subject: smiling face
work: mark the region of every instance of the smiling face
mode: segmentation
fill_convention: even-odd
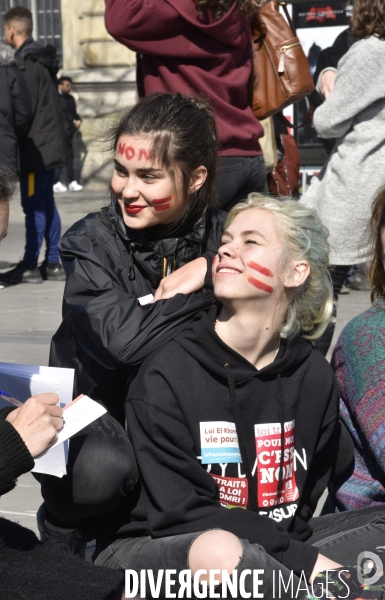
[[[272,298],[276,301],[280,298],[286,298],[286,291],[290,288],[296,288],[303,283],[309,273],[307,263],[291,260],[288,256],[288,249],[283,235],[274,216],[266,210],[258,208],[252,208],[243,211],[236,216],[222,236],[222,244],[218,251],[218,257],[214,258],[213,269],[214,289],[216,297],[225,304],[229,300],[253,300]]]
[[[114,159],[115,166],[111,182],[111,187],[121,208],[124,221],[127,226],[133,229],[143,229],[156,225],[170,223],[177,220],[184,212],[182,189],[180,174],[176,172],[174,180],[166,168],[162,167],[157,160],[151,158],[151,141],[145,137],[132,137],[128,135],[122,135],[118,141]]]

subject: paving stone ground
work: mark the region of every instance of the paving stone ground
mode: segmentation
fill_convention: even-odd
[[[0,290],[1,323],[0,332],[0,361],[18,363],[47,365],[50,340],[61,321],[61,304],[64,282],[45,282],[41,284],[22,284]],[[0,515],[15,521],[36,531],[35,513],[41,502],[39,486],[31,474],[20,476],[17,488],[0,499]],[[57,196],[57,203],[62,222],[63,233],[76,221],[90,212],[98,211],[106,202],[106,197],[103,193],[82,191],[78,193],[65,193]],[[17,195],[12,201],[8,237],[3,241],[0,252],[0,270],[10,268],[20,260],[23,254],[24,240],[24,218]],[[347,322],[370,306],[369,292],[352,292],[340,297],[336,328],[333,345],[342,329]],[[41,261],[45,257],[42,252]]]

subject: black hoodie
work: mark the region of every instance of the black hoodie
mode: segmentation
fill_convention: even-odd
[[[318,548],[302,543],[312,535],[308,522],[331,475],[338,442],[338,393],[331,368],[322,355],[300,336],[290,341],[282,340],[279,352],[273,363],[259,370],[221,341],[213,328],[218,309],[214,307],[208,314],[203,313],[182,333],[146,359],[130,389],[127,405],[128,423],[143,482],[138,503],[131,515],[131,523],[124,528],[126,534],[160,537],[221,528],[263,546],[270,555],[298,574],[303,570],[310,576],[318,554]],[[285,425],[283,460],[280,454],[282,421]],[[253,511],[256,486],[259,509]],[[242,458],[237,458],[237,430]],[[258,475],[257,486],[255,479],[256,462]]]

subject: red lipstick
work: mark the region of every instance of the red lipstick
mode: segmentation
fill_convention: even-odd
[[[144,206],[128,205],[126,204],[124,205],[126,213],[131,214],[136,214],[141,212],[146,207]]]

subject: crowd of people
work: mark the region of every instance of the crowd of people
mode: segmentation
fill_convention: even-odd
[[[13,118],[6,163],[0,167],[0,239],[6,235],[9,207],[18,168],[27,239],[24,261],[0,277],[5,284],[65,279],[62,323],[52,338],[49,365],[75,369],[74,397],[85,393],[107,408],[107,413],[71,438],[65,477],[36,474],[44,501],[37,514],[40,543],[32,532],[0,518],[0,586],[7,598],[27,598],[121,599],[125,570],[143,574],[147,598],[169,596],[169,586],[161,579],[156,593],[150,573],[200,574],[200,598],[205,589],[220,596],[221,583],[235,571],[236,598],[241,598],[240,585],[248,597],[385,599],[385,574],[380,568],[385,532],[385,414],[383,404],[385,349],[384,305],[385,283],[385,179],[381,168],[384,151],[385,96],[382,57],[385,46],[385,0],[355,0],[347,47],[336,67],[328,65],[317,72],[317,87],[326,99],[315,113],[314,124],[321,137],[336,139],[324,169],[299,201],[267,195],[266,174],[259,141],[263,131],[248,103],[247,85],[252,69],[250,19],[258,23],[258,5],[250,0],[106,0],[106,27],[116,39],[138,53],[138,104],[124,111],[108,132],[113,167],[108,206],[74,223],[60,240],[60,219],[53,199],[69,152],[68,178],[73,185],[72,136],[82,123],[70,93],[71,79],[62,76],[57,94],[55,55],[33,41],[30,11],[16,6],[3,15],[6,42],[16,50],[15,58],[0,47],[0,73],[11,92],[1,101]],[[33,468],[33,459],[51,445],[63,423],[56,395],[47,394],[28,399],[22,407],[0,410],[0,495],[12,490],[19,475]],[[335,303],[350,266],[369,261],[373,306],[348,324],[335,347],[331,365],[324,358],[332,340]],[[93,566],[83,561],[87,542],[96,539]],[[330,496],[321,516],[313,516],[325,489]],[[48,254],[40,269],[36,261],[45,236]],[[57,135],[47,143],[46,135],[54,113]],[[257,597],[252,571],[262,571]],[[45,112],[38,108],[50,99]]]

